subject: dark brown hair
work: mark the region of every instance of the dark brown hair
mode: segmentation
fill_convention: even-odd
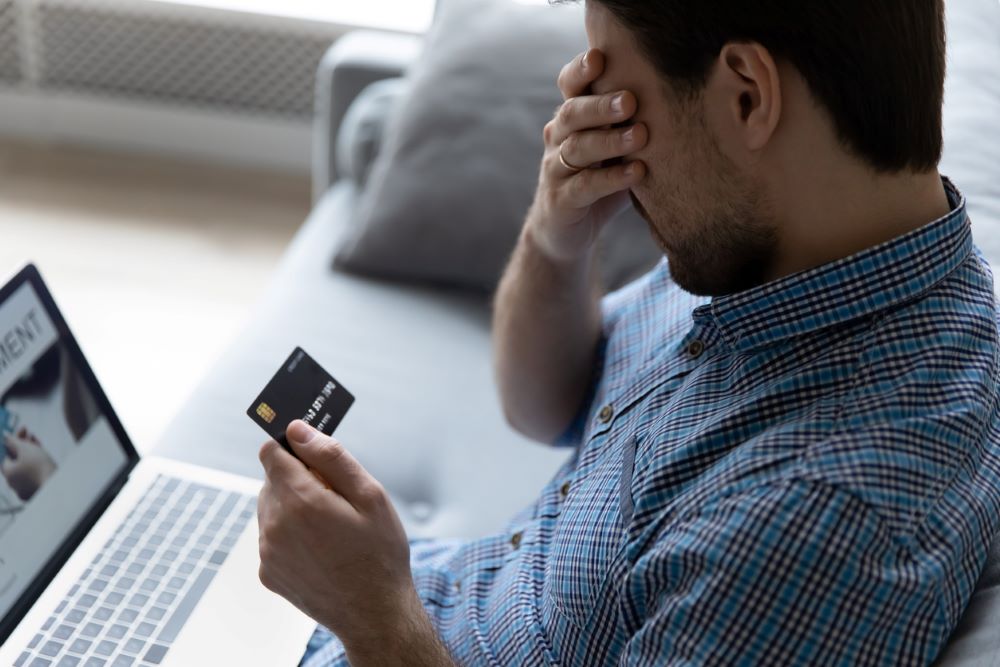
[[[680,93],[696,94],[702,89],[723,46],[729,42],[756,42],[768,49],[774,58],[793,64],[805,79],[814,97],[829,112],[841,143],[880,172],[926,172],[936,167],[942,154],[942,110],[945,70],[944,0],[589,0],[605,7],[634,34],[643,53]]]

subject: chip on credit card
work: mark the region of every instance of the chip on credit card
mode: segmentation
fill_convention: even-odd
[[[355,400],[353,395],[348,391],[301,348],[297,347],[248,409],[247,414],[284,448],[291,452],[285,433],[288,425],[296,419],[300,419],[329,436],[340,423]]]

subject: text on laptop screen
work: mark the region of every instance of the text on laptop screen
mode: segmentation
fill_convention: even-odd
[[[127,455],[82,377],[33,287],[27,281],[0,305],[0,502],[0,613],[6,614],[67,537],[129,461]]]

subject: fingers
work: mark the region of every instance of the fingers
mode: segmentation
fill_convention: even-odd
[[[635,95],[628,91],[621,91],[604,95],[591,95],[569,99],[558,110],[555,117],[546,128],[545,137],[550,146],[561,144],[574,133],[623,123],[635,115],[638,105]]]
[[[357,461],[338,440],[323,434],[300,420],[296,420],[290,424],[286,432],[288,440],[296,454],[327,483],[333,491],[340,495],[357,508],[368,508],[381,502],[384,497],[384,491],[378,483]]]
[[[567,205],[572,207],[583,208],[590,206],[605,198],[627,190],[640,182],[645,175],[646,171],[645,164],[637,160],[629,163],[601,169],[588,169],[581,172],[566,181],[562,188],[561,196],[565,199]]]
[[[589,89],[590,85],[602,75],[605,67],[604,55],[600,50],[591,49],[578,56],[572,61],[563,67],[558,78],[558,86],[566,100],[583,94]]]
[[[626,127],[603,130],[592,130],[573,134],[562,143],[559,150],[564,160],[569,164],[583,167],[626,156],[644,148],[648,140],[648,132],[645,125],[638,124]]]
[[[285,486],[293,486],[314,484],[318,483],[299,461],[286,451],[274,439],[264,443],[260,449],[259,458],[264,468],[267,479],[272,480]]]

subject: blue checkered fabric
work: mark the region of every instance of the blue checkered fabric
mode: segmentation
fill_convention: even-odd
[[[435,626],[459,665],[817,665],[928,664],[943,645],[968,601],[1000,519],[1000,345],[992,275],[973,244],[964,201],[948,183],[954,209],[950,215],[903,237],[840,261],[742,293],[704,302],[679,290],[665,264],[605,301],[606,324],[601,369],[581,418],[562,443],[576,448],[571,460],[503,533],[472,541],[414,543],[412,550],[415,582]],[[319,630],[305,661],[308,666],[347,664],[338,641]]]

